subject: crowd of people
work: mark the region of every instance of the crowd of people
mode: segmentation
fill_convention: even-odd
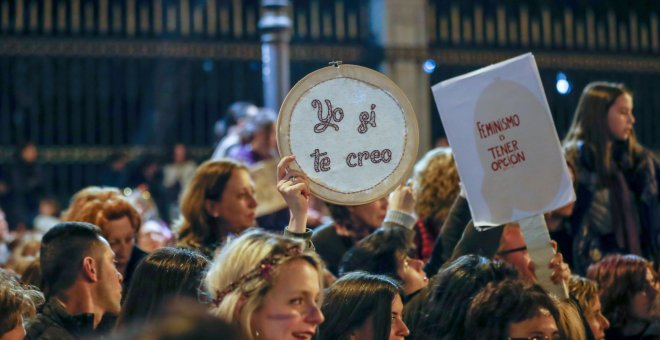
[[[585,87],[564,145],[578,200],[545,216],[556,254],[548,263],[534,263],[529,256],[520,227],[515,222],[481,232],[474,227],[450,148],[430,150],[416,165],[411,180],[371,203],[353,206],[324,203],[312,196],[306,176],[290,167],[296,156],[282,157],[277,167],[277,189],[288,208],[264,220],[280,227],[260,228],[251,164],[276,157],[273,114],[243,102],[232,106],[233,128],[217,127],[225,136],[212,158],[198,166],[186,160],[184,146],[175,148],[176,161],[164,175],[166,187],[176,189],[176,209],[166,208],[168,213],[176,212],[170,226],[152,212],[161,207],[144,194],[151,192],[157,176],[147,160],[131,192],[123,189],[123,179],[112,186],[86,187],[73,195],[66,210],[38,226],[16,219],[28,232],[18,233],[16,225],[9,226],[1,209],[0,215],[0,339],[69,339],[105,337],[115,339],[432,339],[660,339],[658,265],[660,210],[658,188],[660,164],[635,138],[632,93],[621,84],[597,82]],[[569,298],[550,295],[538,283],[542,278],[569,287]],[[39,185],[16,178],[7,184],[25,191],[38,190]],[[549,267],[550,277],[538,278],[536,268]],[[27,205],[37,218],[39,204]],[[117,177],[126,160],[118,157]],[[37,172],[35,164],[32,171],[21,170],[23,177]]]

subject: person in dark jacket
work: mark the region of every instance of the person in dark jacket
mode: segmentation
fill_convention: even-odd
[[[122,289],[122,277],[114,265],[115,256],[109,244],[101,235],[101,230],[94,225],[82,222],[64,222],[55,226],[46,233],[42,240],[40,261],[47,302],[34,321],[27,326],[27,339],[75,339],[95,335],[95,330],[106,313],[119,314]]]
[[[563,143],[568,161],[575,166],[576,174],[576,197],[575,208],[571,218],[571,228],[575,235],[573,246],[574,271],[583,275],[589,265],[610,254],[635,254],[658,263],[658,239],[660,228],[660,192],[657,185],[660,180],[660,164],[651,152],[638,143],[634,132],[633,95],[622,83],[592,82],[585,87],[577,107],[571,127]]]

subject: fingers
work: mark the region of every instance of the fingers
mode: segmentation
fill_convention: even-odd
[[[278,164],[277,168],[278,180],[278,181],[283,179],[287,177],[287,172],[291,170],[290,169],[288,169],[289,165],[295,160],[295,156],[294,155],[290,155],[290,156],[283,157]]]
[[[553,270],[553,275],[552,273],[551,279],[554,283],[558,284],[564,281],[568,281],[570,277],[571,273],[570,268],[567,264],[563,262],[563,255],[558,251],[551,260],[549,264],[549,268]]]
[[[552,248],[553,248],[555,253],[557,253],[558,249],[558,245],[556,241],[555,240],[551,240],[551,243],[550,241]]]

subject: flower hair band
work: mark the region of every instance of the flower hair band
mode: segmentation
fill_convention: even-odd
[[[222,290],[216,290],[216,297],[210,301],[217,307],[218,307],[224,298],[239,287],[257,278],[262,278],[269,281],[275,267],[286,260],[292,257],[301,255],[302,251],[301,247],[296,245],[297,246],[292,246],[284,250],[284,252],[279,252],[272,254],[260,261],[259,265],[245,274],[235,281],[230,284]]]

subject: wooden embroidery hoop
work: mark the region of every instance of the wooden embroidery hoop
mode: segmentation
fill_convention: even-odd
[[[296,107],[302,103],[298,102],[309,90],[326,81],[339,78],[348,78],[362,82],[367,86],[378,88],[396,101],[399,106],[399,110],[405,122],[405,134],[402,138],[404,145],[401,157],[392,159],[392,162],[398,162],[396,167],[374,186],[363,190],[348,192],[344,192],[336,190],[316,181],[314,175],[303,171],[296,160],[289,167],[303,172],[310,182],[310,189],[314,195],[327,202],[342,205],[356,205],[369,203],[377,200],[388,194],[407,179],[416,159],[419,142],[417,119],[411,104],[401,89],[392,81],[383,74],[364,67],[333,62],[330,66],[322,68],[307,75],[296,84],[287,95],[282,105],[278,116],[277,129],[277,136],[278,148],[281,158],[292,154],[291,139],[292,132],[290,128],[292,115]],[[388,133],[388,131],[382,131],[379,133]],[[317,114],[310,110],[310,114]],[[349,145],[351,141],[346,141]],[[341,176],[337,176],[340,181]]]

